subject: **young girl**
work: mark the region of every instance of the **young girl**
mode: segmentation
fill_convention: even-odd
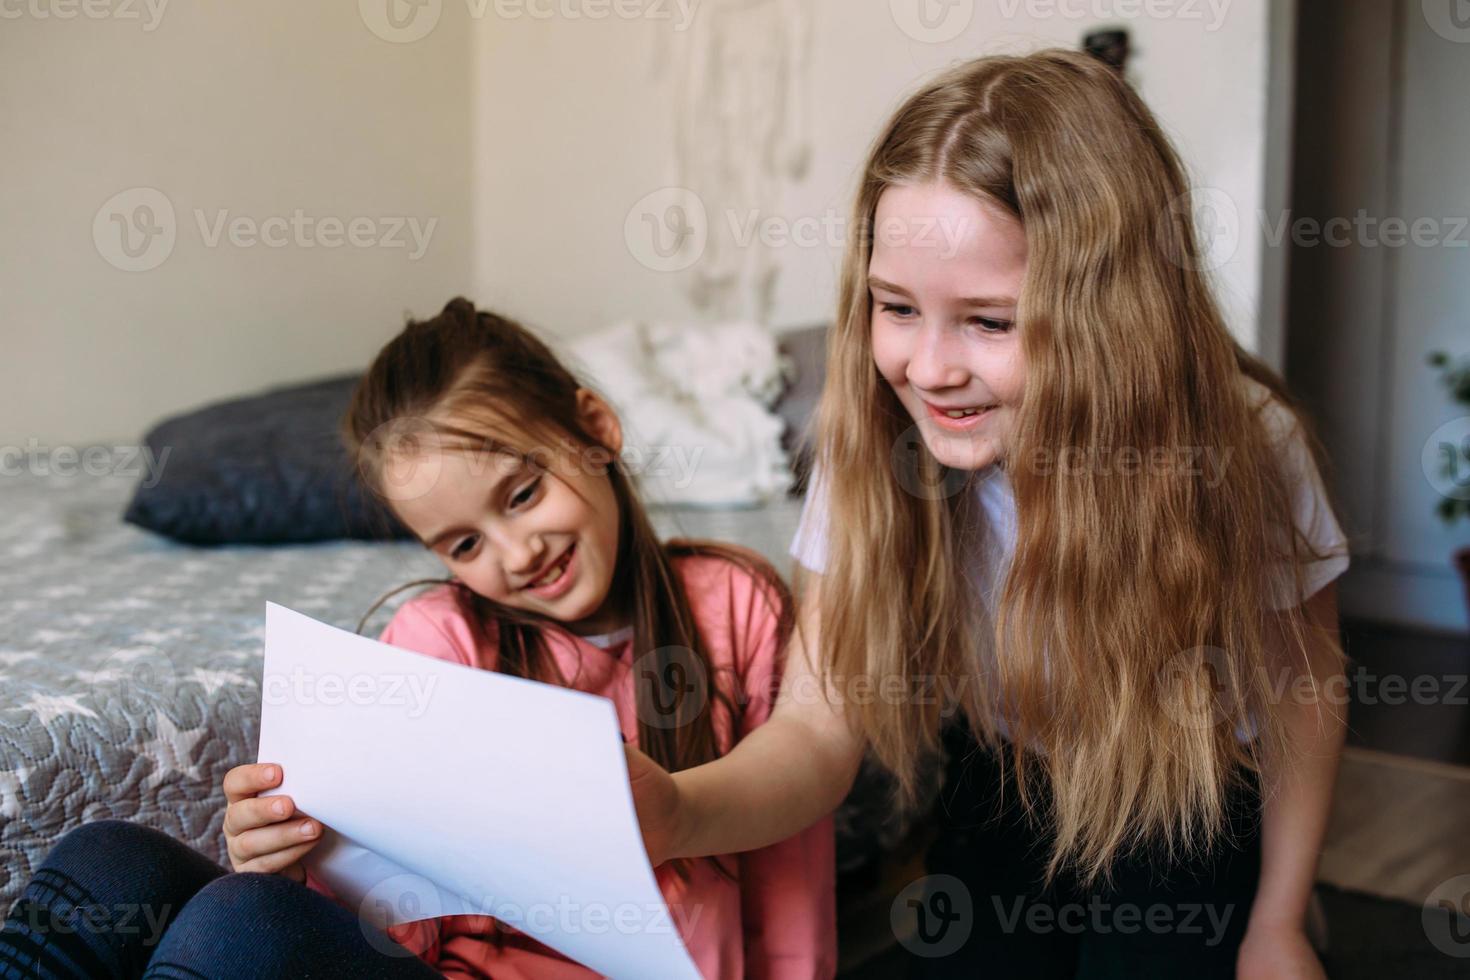
[[[778,660],[791,628],[790,595],[774,570],[752,551],[713,543],[658,540],[618,456],[623,438],[616,413],[522,327],[456,298],[434,319],[412,323],[380,353],[355,392],[343,429],[367,484],[450,572],[450,577],[399,607],[380,639],[422,654],[602,694],[613,701],[627,742],[674,772],[715,759],[766,721],[779,681]],[[164,835],[115,820],[87,825],[65,836],[43,864],[6,926],[0,953],[50,976],[274,976],[431,976],[517,978],[592,978],[594,973],[488,916],[466,915],[422,920],[389,929],[392,942],[340,905],[302,863],[324,829],[283,795],[258,796],[283,779],[280,767],[268,761],[234,768],[225,776],[227,848],[236,873],[232,875]],[[658,863],[656,877],[693,959],[705,977],[832,977],[836,963],[834,831],[828,818],[780,842],[741,854]],[[158,925],[151,942],[124,939],[115,927],[62,931],[47,927],[81,904],[111,908],[132,904],[153,908]]]
[[[808,571],[797,583],[801,605],[779,704],[768,723],[720,760],[671,775],[632,752],[635,792],[646,842],[655,857],[734,851],[780,839],[835,807],[868,748],[914,797],[918,759],[947,747],[949,762],[927,878],[901,894],[894,910],[916,976],[1322,976],[1304,926],[1343,733],[1342,710],[1327,699],[1342,668],[1332,580],[1347,567],[1346,546],[1323,489],[1304,422],[1273,373],[1230,338],[1202,274],[1181,164],[1148,108],[1112,70],[1084,55],[1048,50],[1025,57],[986,57],[952,69],[905,101],[880,133],[860,178],[816,432],[817,472],[791,552]],[[965,725],[941,725],[958,708]]]

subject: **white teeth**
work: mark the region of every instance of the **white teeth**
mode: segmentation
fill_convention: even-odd
[[[564,561],[559,561],[548,572],[539,579],[532,583],[532,587],[540,587],[551,584],[559,577],[564,568]]]

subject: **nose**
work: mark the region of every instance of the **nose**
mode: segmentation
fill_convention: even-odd
[[[932,391],[964,386],[969,381],[969,372],[955,340],[942,324],[925,322],[916,333],[905,374],[910,384],[917,388]]]
[[[539,534],[519,532],[501,528],[492,532],[491,539],[501,556],[502,566],[508,578],[515,582],[521,582],[540,569],[546,558],[546,548]]]

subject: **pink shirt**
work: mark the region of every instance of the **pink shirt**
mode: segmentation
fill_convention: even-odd
[[[834,824],[829,816],[796,836],[766,848],[721,858],[738,882],[723,877],[705,860],[692,862],[687,883],[665,865],[654,870],[673,919],[706,980],[749,978],[831,978],[836,969]],[[729,672],[724,688],[744,711],[736,737],[722,711],[714,714],[722,754],[769,717],[780,674],[775,596],[739,567],[722,559],[700,556],[673,559],[716,673]],[[389,935],[448,977],[506,980],[588,980],[597,974],[488,916],[459,915],[424,920],[389,929]],[[610,698],[628,742],[638,744],[630,630],[591,640],[548,629],[546,645],[572,688]],[[408,601],[398,610],[379,638],[399,648],[484,669],[495,669],[495,650],[478,646],[448,587],[442,585]],[[330,897],[327,887],[308,875],[308,885]],[[498,948],[491,934],[499,927],[503,941]]]

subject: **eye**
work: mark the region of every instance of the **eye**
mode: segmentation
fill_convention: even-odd
[[[1004,333],[1012,328],[1014,321],[980,317],[976,317],[971,320],[982,326],[983,332],[992,333]]]
[[[539,488],[543,478],[538,476],[519,491],[512,497],[511,502],[512,507],[518,507],[528,502]]]
[[[466,546],[472,544],[477,538],[477,536],[471,535],[459,541],[450,551],[450,558],[454,560],[461,560],[463,556],[467,553]]]
[[[915,312],[913,307],[900,304],[883,303],[881,306],[883,312],[891,313],[896,317],[902,319],[906,318]]]

